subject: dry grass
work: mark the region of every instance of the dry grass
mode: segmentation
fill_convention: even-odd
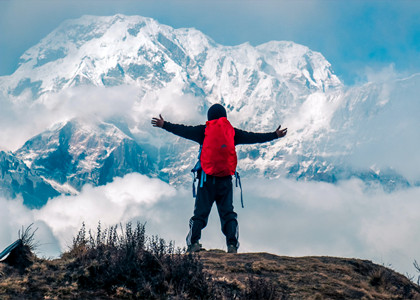
[[[328,257],[305,257],[295,258],[278,256],[266,253],[247,253],[232,255],[217,253],[210,251],[200,254],[206,270],[212,274],[214,278],[223,278],[227,281],[237,280],[245,286],[251,275],[254,279],[261,279],[268,280],[277,289],[278,297],[286,299],[420,299],[420,288],[404,276],[384,267],[365,260]]]

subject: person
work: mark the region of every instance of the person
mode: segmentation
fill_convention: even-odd
[[[237,215],[234,211],[233,202],[233,196],[232,175],[219,177],[217,176],[206,175],[206,180],[203,180],[199,169],[197,177],[199,180],[193,215],[189,223],[190,229],[186,239],[188,248],[188,252],[197,252],[202,250],[202,246],[199,242],[201,235],[201,231],[206,227],[211,209],[214,202],[216,203],[221,223],[221,229],[226,238],[226,241],[228,253],[236,253],[239,246],[239,235]],[[160,114],[159,118],[153,117],[151,123],[154,127],[162,128],[169,132],[179,136],[196,142],[203,146],[205,134],[206,125],[189,126],[180,124],[174,124],[164,120]],[[246,144],[263,143],[284,137],[287,133],[287,128],[283,129],[279,126],[274,132],[264,133],[259,133],[249,132],[234,128],[234,145]],[[214,104],[209,109],[207,115],[208,121],[216,120],[220,118],[227,118],[226,110],[221,104]]]

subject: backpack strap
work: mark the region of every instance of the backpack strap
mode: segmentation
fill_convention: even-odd
[[[238,172],[236,171],[235,170],[236,186],[237,187],[238,187],[238,183],[239,181],[239,185],[241,192],[241,204],[242,208],[244,208],[243,199],[243,195],[241,183],[240,176]]]
[[[198,171],[202,169],[201,166],[200,159],[202,147],[202,145],[201,144],[198,155],[198,160],[194,167],[191,171],[192,173],[193,181],[192,186],[193,198],[196,198],[196,194],[195,181],[197,180],[197,176],[196,176]]]
[[[195,181],[197,180],[196,176],[196,172],[195,171],[191,171],[194,173],[191,174],[193,178],[192,188],[193,198],[196,198],[197,195],[196,194]]]
[[[201,188],[203,187],[203,183],[206,182],[207,176],[207,174],[202,170],[201,169],[201,173],[200,188]]]

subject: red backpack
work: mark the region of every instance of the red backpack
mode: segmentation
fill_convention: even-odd
[[[201,174],[200,187],[201,189],[203,187],[203,183],[206,181],[207,175],[211,175],[219,177],[235,175],[236,179],[236,185],[238,188],[238,183],[241,190],[241,204],[244,208],[243,202],[242,189],[240,177],[238,172],[236,172],[237,158],[234,141],[235,131],[231,124],[229,122],[226,117],[222,117],[216,120],[206,121],[205,138],[199,152],[198,161],[192,170],[193,174],[193,180],[192,189],[194,198],[196,197],[195,182],[198,178],[196,178],[196,173],[200,170],[202,170]]]
[[[234,175],[236,170],[237,162],[237,158],[234,141],[235,130],[225,116],[220,118],[206,122],[205,134],[204,141],[202,146],[200,159],[202,170],[208,175],[219,177]]]

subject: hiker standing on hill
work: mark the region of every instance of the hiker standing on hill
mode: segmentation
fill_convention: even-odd
[[[234,211],[233,202],[233,196],[232,177],[235,173],[237,160],[235,146],[241,144],[263,143],[283,137],[287,134],[287,128],[283,129],[279,126],[274,132],[266,133],[255,133],[233,128],[228,121],[225,108],[219,104],[213,104],[207,112],[208,120],[205,125],[189,126],[167,122],[159,114],[159,118],[152,118],[151,124],[155,127],[160,127],[178,136],[200,143],[200,161],[197,177],[199,181],[194,210],[194,214],[189,223],[190,229],[187,238],[188,252],[199,252],[202,246],[199,242],[201,235],[201,231],[207,224],[212,205],[216,202],[221,224],[222,231],[226,237],[227,248],[229,253],[237,253],[239,232],[238,228],[237,215]]]

